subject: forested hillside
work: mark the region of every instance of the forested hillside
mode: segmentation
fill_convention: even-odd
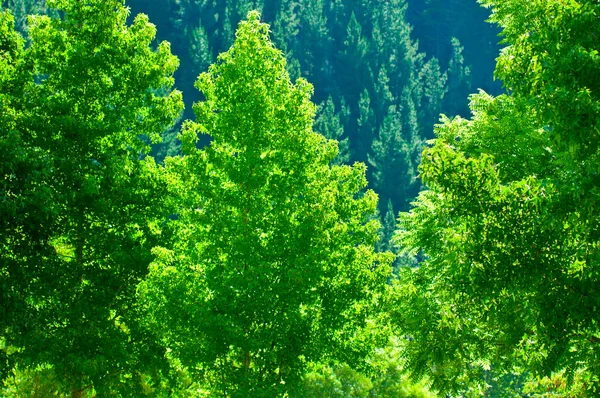
[[[167,40],[181,64],[175,75],[175,86],[184,94],[185,110],[182,119],[193,118],[191,103],[201,99],[201,94],[193,86],[198,75],[232,44],[236,26],[250,9],[262,11],[261,19],[270,25],[274,44],[285,53],[292,81],[302,76],[312,83],[315,89],[312,99],[319,107],[315,123],[315,131],[340,142],[340,152],[335,162],[350,164],[357,161],[367,164],[369,186],[379,194],[379,210],[382,218],[394,219],[398,211],[406,210],[420,188],[417,169],[425,141],[433,137],[433,125],[438,122],[439,114],[469,116],[467,95],[480,88],[491,94],[498,94],[501,86],[492,79],[495,58],[499,52],[497,27],[485,22],[490,13],[473,0],[412,2],[401,0],[386,1],[326,0],[297,1],[287,0],[268,1],[133,0],[126,2],[131,11],[130,19],[144,12],[157,27],[157,41]],[[45,0],[12,0],[5,3],[15,12],[17,29],[25,32],[25,14],[45,12]],[[181,153],[176,128],[165,133],[164,142],[156,146],[153,153],[160,162],[165,156]],[[388,248],[393,225],[388,225],[381,247]],[[205,136],[200,145],[209,142]]]
[[[191,103],[200,99],[200,93],[193,89],[193,82],[220,53],[228,49],[233,39],[233,28],[252,9],[262,10],[262,19],[270,25],[274,43],[286,56],[292,81],[301,76],[314,84],[315,90],[312,100],[320,107],[314,124],[316,131],[341,143],[337,162],[349,163],[360,161],[368,165],[368,178],[370,185],[380,196],[380,209],[383,215],[388,209],[406,210],[419,188],[416,168],[426,139],[432,138],[433,124],[437,123],[440,113],[468,116],[467,97],[474,89],[480,88],[497,95],[500,86],[492,81],[493,70],[499,50],[497,28],[485,22],[490,13],[472,0],[431,2],[331,0],[294,1],[290,0],[265,1],[133,0],[128,3],[134,15],[140,12],[147,13],[158,28],[158,37],[169,41],[175,54],[179,56],[182,66],[176,74],[176,85],[183,91],[186,104],[186,118],[191,116]]]
[[[9,397],[200,396],[269,397],[596,396],[600,388],[596,313],[600,303],[598,272],[598,163],[600,3],[590,0],[484,0],[482,6],[467,0],[389,1],[315,0],[303,1],[111,0],[7,0],[0,11],[0,395]]]

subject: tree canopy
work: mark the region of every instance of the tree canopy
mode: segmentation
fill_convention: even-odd
[[[121,376],[135,369],[137,375],[159,372],[161,360],[154,352],[161,350],[140,326],[135,291],[137,284],[146,274],[151,257],[150,248],[157,243],[160,232],[157,223],[165,211],[158,198],[160,174],[152,158],[143,156],[149,151],[148,140],[157,140],[159,132],[173,124],[183,105],[180,92],[170,90],[173,83],[172,75],[178,64],[167,43],[161,43],[155,51],[150,46],[156,32],[145,16],[139,16],[130,27],[126,25],[127,11],[120,0],[83,2],[63,1],[51,3],[64,17],[37,16],[30,20],[29,31],[30,46],[23,50],[23,41],[13,31],[9,14],[2,12],[2,94],[2,110],[0,145],[3,151],[0,248],[1,324],[2,351],[16,367],[51,366],[63,379],[62,388],[79,397],[92,385],[98,394],[114,389],[125,392],[134,385]]]
[[[432,374],[435,385],[445,391],[456,391],[473,382],[483,383],[485,372],[529,372],[543,376],[562,371],[568,380],[581,379],[579,394],[596,395],[599,388],[599,329],[594,315],[600,303],[598,269],[598,141],[600,101],[598,44],[600,7],[595,1],[485,1],[492,9],[492,19],[502,27],[505,44],[495,73],[503,80],[509,93],[494,98],[482,92],[471,97],[472,118],[444,119],[437,129],[433,145],[425,150],[419,171],[428,189],[421,192],[411,211],[401,215],[398,239],[406,251],[423,253],[427,258],[417,270],[405,270],[397,287],[399,295],[398,322],[412,340],[408,347],[409,362],[415,372]]]
[[[260,22],[258,13],[253,12],[239,25],[234,43],[198,80],[197,86],[206,99],[194,106],[197,122],[187,122],[182,133],[184,156],[167,164],[169,170],[180,178],[176,180],[182,193],[177,222],[179,239],[172,248],[156,249],[157,257],[149,278],[142,286],[153,326],[182,363],[199,372],[209,381],[212,390],[235,396],[279,396],[297,385],[307,364],[325,359],[356,363],[368,353],[368,341],[357,342],[383,291],[390,272],[391,254],[374,251],[379,222],[374,218],[377,200],[373,191],[361,192],[366,185],[364,165],[329,166],[336,154],[337,143],[311,131],[316,108],[310,101],[312,87],[302,78],[292,83],[285,68],[285,57],[270,42],[267,25]],[[202,149],[195,148],[199,133],[208,133],[212,138],[210,145]]]
[[[600,304],[599,250],[600,51],[600,2],[589,0],[482,0],[487,9],[473,9],[474,0],[385,1],[327,0],[131,1],[133,13],[122,0],[5,0],[0,17],[0,395],[9,397],[186,396],[276,397],[335,396],[365,397],[454,396],[595,396],[600,389],[600,332],[595,315]],[[483,55],[495,52],[494,30],[480,26],[489,14],[502,31],[504,48],[497,60],[496,77],[504,83],[504,95],[490,79],[482,83],[491,59],[474,55],[474,42],[484,43]],[[173,44],[159,41],[143,9],[148,10]],[[489,89],[468,97],[474,84]],[[187,113],[178,84],[186,93]]]

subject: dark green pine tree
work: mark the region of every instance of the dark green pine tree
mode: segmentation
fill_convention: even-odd
[[[353,160],[364,162],[366,163],[374,136],[376,124],[375,115],[371,107],[371,103],[369,93],[365,88],[361,94],[358,104],[358,108],[357,131],[353,141],[354,145],[352,149],[353,153]]]
[[[296,38],[299,32],[299,17],[296,11],[298,6],[294,0],[282,0],[279,5],[275,20],[271,25],[273,41],[278,48],[284,53],[287,61],[286,68],[292,81],[296,81],[301,75],[301,68],[300,63],[296,57],[294,50]]]
[[[375,103],[373,107],[375,111],[376,121],[377,125],[381,125],[389,107],[392,105],[395,99],[389,88],[389,82],[390,80],[385,65],[382,65],[379,71],[377,79],[375,83]]]
[[[415,91],[413,87],[418,80],[418,73],[424,60],[424,54],[418,52],[418,43],[411,38],[412,29],[405,19],[406,5],[405,0],[392,0],[388,2],[383,2],[373,10],[373,37],[377,46],[372,46],[369,58],[379,62],[378,68],[385,63],[390,80],[388,84],[393,95],[397,98],[401,96],[405,87],[409,86],[411,91]],[[388,110],[384,109],[384,113]]]
[[[330,95],[327,100],[320,105],[317,111],[317,115],[315,119],[314,130],[328,138],[338,141],[338,154],[333,161],[332,164],[337,165],[344,163],[348,163],[350,159],[348,138],[344,138],[344,129],[340,119],[340,113],[344,111],[336,113],[334,103]]]
[[[495,66],[495,59],[499,53],[499,29],[497,25],[486,23],[490,15],[490,10],[481,6],[478,2],[471,0],[427,0],[418,2],[414,1],[409,3],[409,17],[415,28],[415,35],[419,40],[421,50],[432,56],[436,57],[444,68],[448,65],[453,55],[453,50],[450,38],[457,37],[465,48],[465,63],[471,67],[473,85],[493,94],[498,94],[502,92],[501,84],[492,79]]]
[[[293,57],[292,51],[293,43],[298,33],[299,18],[296,11],[297,5],[293,0],[282,0],[280,3],[273,22],[271,25],[271,29],[273,41],[277,46],[277,47],[285,54],[289,64],[290,57]]]
[[[344,49],[339,56],[336,65],[336,70],[338,78],[338,85],[344,92],[344,96],[350,105],[355,107],[359,102],[360,97],[365,87],[372,79],[367,60],[369,45],[367,40],[362,33],[362,28],[354,13],[352,13],[346,29],[346,38],[344,42]]]
[[[372,152],[369,156],[369,163],[373,168],[371,180],[374,188],[379,194],[381,199],[380,203],[386,203],[391,200],[395,208],[406,209],[411,198],[407,195],[413,188],[415,184],[415,169],[412,159],[412,149],[410,143],[405,140],[402,133],[401,115],[394,106],[390,106],[379,133],[379,137],[372,143]]]
[[[389,199],[382,217],[382,226],[380,232],[380,239],[378,243],[378,250],[382,252],[386,252],[387,251],[391,252],[396,253],[392,239],[394,235],[396,227],[396,217],[391,199]]]
[[[412,81],[410,85],[405,85],[402,91],[402,94],[399,101],[399,108],[401,111],[402,129],[406,142],[412,142],[420,139],[421,125],[419,121],[417,110],[417,106],[420,102],[422,97],[422,86],[419,81]]]
[[[420,74],[420,79],[423,85],[423,95],[419,110],[420,115],[419,118],[423,127],[423,135],[427,138],[433,138],[433,125],[439,120],[439,116],[442,110],[444,100],[447,90],[446,81],[447,83],[447,73],[441,71],[439,63],[436,58],[431,58],[422,68]]]
[[[443,60],[445,65],[451,56],[451,50],[448,44],[448,38],[451,37],[454,25],[453,22],[459,18],[449,7],[449,0],[425,0],[421,2],[411,2],[410,7],[415,16],[413,19],[417,29],[421,44],[427,53],[429,55]]]
[[[346,12],[346,8],[343,0],[328,0],[327,4],[324,11],[326,17],[328,30],[330,33],[333,44],[332,45],[334,49],[344,48],[344,41],[346,40],[349,14]]]
[[[457,38],[452,38],[452,56],[449,63],[448,72],[448,91],[444,103],[444,111],[452,115],[459,115],[465,117],[469,115],[470,111],[466,99],[471,92],[471,75],[470,68],[464,62],[463,51],[464,49]]]
[[[205,71],[213,60],[213,56],[208,34],[202,24],[201,18],[194,22],[189,22],[182,28],[183,34],[179,40],[181,41],[181,51],[180,56],[185,67],[179,70],[177,76],[179,84],[183,87],[189,88],[186,93],[186,100],[190,103],[201,98],[200,94],[195,90],[191,90],[194,81],[201,72]],[[191,116],[188,110],[187,116]]]
[[[233,26],[231,19],[231,8],[225,7],[222,13],[218,15],[218,19],[221,27],[217,30],[216,35],[218,38],[217,53],[220,53],[226,51],[226,49],[230,47],[233,42],[234,37]]]
[[[325,100],[332,88],[332,65],[333,61],[332,56],[331,40],[327,26],[326,16],[324,12],[325,4],[324,0],[307,0],[298,3],[299,25],[298,35],[294,39],[294,52],[297,58],[300,62],[302,76],[307,78],[315,85],[315,91],[314,100],[318,102]]]
[[[194,76],[196,76],[202,72],[206,71],[208,67],[213,61],[212,53],[208,35],[200,22],[198,26],[191,30],[188,41],[189,41],[188,50],[191,61]]]

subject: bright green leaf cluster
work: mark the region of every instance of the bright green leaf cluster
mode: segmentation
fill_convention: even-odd
[[[600,386],[597,312],[600,286],[598,196],[600,88],[597,77],[600,71],[597,55],[600,7],[595,1],[513,1],[485,1],[493,10],[492,19],[502,25],[507,45],[498,61],[497,75],[503,79],[510,93],[494,98],[484,93],[471,96],[472,119],[443,119],[432,146],[425,150],[419,171],[428,189],[421,192],[411,212],[400,215],[397,238],[407,252],[425,254],[426,261],[416,270],[405,269],[397,285],[396,320],[413,342],[407,345],[407,360],[417,375],[430,374],[436,387],[444,391],[459,391],[479,383],[485,391],[485,380],[491,373],[531,373],[544,376],[563,371],[568,385],[574,374],[584,374],[586,395],[596,395]]]
[[[197,85],[206,99],[194,106],[197,122],[188,122],[182,133],[184,157],[167,162],[168,170],[179,177],[173,180],[181,194],[177,225],[177,240],[172,249],[156,249],[157,258],[139,292],[148,301],[149,321],[173,353],[186,365],[204,378],[215,393],[249,396],[278,396],[293,389],[309,363],[336,359],[357,364],[370,348],[353,340],[372,314],[390,273],[391,254],[374,252],[379,224],[374,218],[378,197],[371,191],[363,192],[366,182],[364,165],[329,166],[336,153],[336,143],[312,131],[315,107],[310,101],[312,86],[302,78],[292,83],[285,68],[285,59],[269,40],[268,26],[259,22],[259,14],[252,12],[239,26],[234,44],[207,72],[200,75]],[[211,144],[201,149],[195,148],[199,133],[211,134]]]

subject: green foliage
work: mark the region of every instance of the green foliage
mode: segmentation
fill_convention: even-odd
[[[420,108],[421,115],[420,117],[424,122],[425,126],[433,126],[439,120],[439,116],[442,110],[448,111],[448,108],[443,107],[444,100],[449,90],[446,84],[448,79],[447,72],[442,73],[438,60],[432,57],[423,67],[420,73],[421,78],[423,81],[423,96]],[[423,132],[425,137],[430,138],[429,132]],[[451,111],[447,113],[453,114]]]
[[[392,242],[392,237],[395,232],[396,228],[396,214],[393,208],[393,204],[390,199],[387,204],[387,208],[382,219],[382,228],[380,232],[380,239],[378,243],[379,249],[382,251],[388,251],[395,252]]]
[[[471,91],[471,72],[469,67],[464,65],[463,48],[458,39],[452,37],[452,57],[450,58],[448,70],[448,94],[445,98],[444,110],[449,114],[454,115],[458,114],[468,116],[468,110],[462,99],[467,97]]]
[[[176,225],[179,239],[173,248],[155,248],[157,257],[148,280],[142,284],[140,292],[148,303],[149,325],[183,364],[204,379],[214,394],[240,396],[279,396],[293,388],[300,380],[307,363],[330,359],[359,365],[371,346],[368,338],[357,334],[372,314],[390,273],[391,254],[373,252],[380,223],[372,219],[378,198],[372,191],[363,192],[366,182],[364,165],[346,166],[328,166],[336,154],[336,143],[312,131],[315,107],[310,101],[311,87],[303,78],[292,84],[286,71],[284,56],[270,43],[267,25],[260,23],[258,14],[252,11],[239,27],[233,47],[198,78],[197,86],[207,100],[195,104],[198,123],[188,122],[182,133],[185,157],[166,162],[182,195]],[[210,145],[202,149],[195,149],[199,133],[210,134],[213,139]]]
[[[310,371],[305,375],[298,391],[293,392],[291,397],[337,397],[341,398],[350,397],[429,398],[436,396],[428,390],[425,382],[413,383],[404,375],[401,347],[397,340],[393,339],[385,348],[376,350],[369,359],[371,371],[367,374],[355,370],[346,364],[337,364],[333,366],[326,366],[320,365],[311,367]]]
[[[53,11],[46,8],[46,0],[5,0],[1,4],[12,12],[14,16],[14,25],[16,30],[25,36],[27,36],[27,18],[31,15],[43,15]]]
[[[155,0],[149,3],[141,0],[130,0],[133,12],[148,12],[164,37],[173,44],[173,51],[181,57],[182,66],[176,74],[177,86],[184,91],[187,106],[185,118],[193,118],[191,104],[203,97],[191,86],[198,74],[215,55],[229,48],[233,40],[233,26],[252,8],[263,11],[263,19],[272,25],[274,43],[285,53],[291,81],[303,76],[315,85],[314,102],[325,105],[330,97],[338,110],[345,112],[340,104],[345,103],[349,113],[340,118],[343,138],[349,140],[341,143],[339,161],[349,165],[356,161],[368,163],[371,148],[384,127],[384,121],[390,106],[396,106],[410,150],[411,167],[385,171],[384,181],[409,180],[417,175],[417,166],[424,139],[433,137],[433,125],[438,121],[440,112],[453,114],[458,110],[467,114],[467,96],[470,86],[469,63],[485,66],[476,70],[478,87],[489,87],[492,75],[490,67],[497,54],[496,31],[484,22],[489,12],[472,1],[462,0],[415,2],[408,3],[404,0],[373,2],[350,0],[309,0],[300,2],[295,0],[229,0],[220,2],[200,0]],[[406,209],[418,192],[420,181],[416,179],[410,190],[396,190],[392,200],[396,209]],[[155,149],[156,158],[162,160],[164,154],[176,152],[179,148],[173,134],[165,134],[163,145]],[[416,36],[408,19],[414,16],[414,9],[424,7],[433,20],[414,19]],[[378,194],[385,196],[395,189],[388,187],[384,193],[376,185],[368,169],[367,179]],[[452,48],[452,36],[459,37],[465,48],[464,53],[457,41]],[[201,137],[198,146],[209,144],[207,137]],[[317,123],[325,123],[324,115],[319,112]],[[437,35],[435,49],[430,40],[432,34]],[[365,91],[369,97],[369,110],[365,108]],[[348,157],[344,155],[346,144],[349,149]],[[317,131],[325,126],[315,125]]]
[[[330,95],[327,101],[319,106],[315,120],[314,127],[315,131],[329,139],[338,141],[338,154],[333,161],[333,163],[338,165],[348,163],[349,159],[349,147],[348,138],[343,138],[344,130],[340,119],[340,113],[335,113],[335,106]]]
[[[181,58],[181,69],[168,44],[155,40],[155,28],[144,15],[130,16],[122,0],[48,0],[18,0],[4,0],[0,17],[0,374],[3,396],[278,396],[299,391],[317,396],[430,396],[422,387],[405,380],[399,344],[376,351],[388,339],[387,316],[381,309],[392,260],[390,237],[395,226],[394,209],[404,209],[419,187],[416,170],[423,144],[441,110],[451,108],[469,78],[458,41],[451,61],[426,57],[419,49],[406,20],[406,1],[371,2],[350,0],[267,1],[247,0],[131,0],[128,4],[138,11],[142,4]],[[482,108],[482,125],[493,125],[486,144],[465,133],[462,150],[483,157],[489,148],[502,169],[500,184],[529,172],[541,181],[563,166],[563,180],[548,185],[558,190],[574,173],[565,154],[557,158],[559,145],[545,136],[562,133],[543,122],[543,102],[555,99],[533,86],[538,103],[533,113],[527,100],[474,98],[474,108]],[[182,134],[185,157],[161,159],[181,152],[175,121],[183,119],[181,93],[172,90],[174,74],[188,101],[202,100],[194,108],[198,120],[185,122]],[[252,9],[263,9],[265,20],[273,22],[275,43],[283,49],[288,63],[268,40],[268,29],[253,12],[234,37],[233,27]],[[530,384],[534,392],[572,375],[567,372]],[[526,161],[514,156],[514,145],[543,141],[542,150],[518,150]],[[377,221],[376,194],[366,190],[366,177],[382,198],[382,228]],[[198,74],[234,43],[198,81],[199,92],[191,88]],[[502,141],[494,131],[518,127],[520,132]],[[580,387],[586,389],[593,377],[581,367]],[[415,257],[403,254],[396,263],[415,266]],[[586,99],[584,91],[564,101],[563,106]],[[368,161],[372,167],[366,175],[365,165],[343,166],[357,160]],[[595,181],[589,180],[575,189],[584,193]],[[407,297],[425,307],[408,287]],[[159,164],[147,156],[152,145]],[[316,83],[315,93],[301,75]],[[557,164],[541,168],[548,158]]]
[[[18,369],[13,369],[11,373],[4,381],[4,388],[0,388],[2,395],[8,397],[21,397],[26,398],[49,397],[62,397],[65,395],[61,393],[61,384],[57,379],[55,374],[52,369],[46,366],[27,371],[22,371]]]
[[[397,111],[395,106],[390,106],[379,134],[379,138],[373,141],[372,148],[373,155],[369,157],[369,162],[374,167],[373,176],[373,185],[377,191],[379,191],[383,201],[406,197],[410,189],[415,185],[416,179],[413,173],[412,156],[413,149],[410,142],[407,143],[402,133],[401,115]],[[406,208],[406,203],[401,203],[401,209]]]
[[[473,88],[482,89],[489,93],[496,95],[502,93],[501,83],[492,79],[496,58],[502,47],[499,43],[499,37],[500,29],[497,25],[486,23],[490,15],[490,10],[482,7],[480,3],[472,0],[426,0],[408,2],[408,18],[414,29],[413,36],[419,40],[419,50],[438,59],[443,69],[449,68],[456,51],[458,42],[463,46],[464,65],[469,66],[471,83]],[[453,91],[461,86],[455,86],[454,90],[449,88],[448,95],[454,98],[457,102],[449,105],[465,113],[459,114],[464,117],[468,117],[468,99],[462,94]],[[455,115],[450,109],[444,109],[443,113]]]
[[[360,161],[366,161],[366,156],[369,152],[368,148],[370,143],[372,142],[375,130],[375,116],[371,106],[370,96],[366,89],[361,92],[358,105],[359,115],[357,122],[358,129],[355,141],[354,156],[357,158],[364,158]]]
[[[340,364],[333,367],[323,366],[317,368],[306,374],[303,380],[303,386],[297,394],[298,397],[305,397],[309,398],[326,397],[338,398],[351,397],[368,397],[370,392],[373,388],[373,384],[369,378],[359,372],[355,371],[345,364]]]
[[[491,369],[495,375],[532,373],[535,378],[563,374],[567,392],[579,380],[572,391],[588,396],[597,395],[600,388],[598,340],[600,333],[595,317],[599,303],[598,235],[598,140],[596,134],[600,120],[600,88],[596,77],[600,70],[597,43],[591,38],[600,35],[598,2],[526,1],[485,1],[492,9],[492,18],[504,28],[505,43],[509,44],[498,60],[497,75],[503,79],[511,94],[494,98],[483,93],[471,96],[471,120],[443,118],[432,147],[425,150],[419,172],[429,189],[421,192],[412,211],[401,215],[398,240],[412,255],[422,251],[427,259],[418,270],[404,269],[397,284],[397,323],[412,340],[407,346],[408,364],[416,375],[430,374],[436,389],[456,392],[468,387],[482,394],[489,388],[485,380]],[[562,386],[544,382],[552,392],[565,391]]]
[[[140,327],[135,294],[136,285],[145,275],[151,258],[150,249],[160,238],[160,218],[167,216],[160,197],[160,171],[151,158],[142,159],[148,148],[147,139],[156,140],[159,132],[170,126],[182,108],[181,95],[175,91],[162,95],[157,93],[170,90],[177,61],[164,42],[153,52],[150,47],[155,32],[146,17],[138,16],[131,27],[125,25],[127,11],[119,0],[78,2],[59,0],[48,3],[61,12],[63,18],[33,17],[28,30],[31,45],[21,53],[21,43],[7,28],[10,19],[3,14],[2,42],[11,50],[3,53],[2,61],[19,67],[3,69],[2,96],[9,112],[3,113],[0,142],[3,148],[10,146],[8,162],[2,161],[3,214],[0,247],[0,270],[3,320],[0,331],[11,360],[26,372],[38,366],[49,366],[60,376],[60,389],[80,395],[93,388],[100,395],[113,389],[134,393],[143,372],[159,374],[161,367],[160,349]]]

